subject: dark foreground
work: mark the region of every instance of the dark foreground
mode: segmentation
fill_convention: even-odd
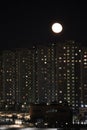
[[[25,126],[27,127],[20,125],[1,125],[0,128],[0,130],[87,130],[87,127],[85,126],[75,126],[71,128],[70,127],[62,128],[40,128],[32,127],[32,128]]]

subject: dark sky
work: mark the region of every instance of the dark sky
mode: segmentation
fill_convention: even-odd
[[[64,1],[60,0],[39,0],[41,1],[35,0],[29,0],[29,2],[28,2],[25,0],[12,0],[11,2],[9,1],[0,3],[0,45],[1,45],[0,49],[16,48],[25,47],[29,47],[38,44],[49,44],[49,42],[52,42],[60,40],[74,40],[82,42],[85,46],[87,43],[87,8],[86,6],[87,4],[82,2],[78,2],[78,3],[70,1],[69,3],[67,0],[65,4]],[[51,26],[53,22],[59,22],[63,25],[63,29],[62,33],[55,35],[51,30]]]

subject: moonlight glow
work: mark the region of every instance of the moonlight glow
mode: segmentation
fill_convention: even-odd
[[[55,33],[60,33],[61,32],[63,28],[61,24],[59,23],[54,23],[52,26],[52,31]]]

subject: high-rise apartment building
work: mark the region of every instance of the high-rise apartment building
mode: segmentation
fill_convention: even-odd
[[[2,88],[2,96],[0,96],[1,99],[2,97],[2,102],[1,102],[5,109],[9,109],[7,108],[14,109],[18,107],[16,106],[21,107],[24,109],[30,102],[35,102],[35,72],[34,53],[32,52],[32,48],[31,50],[27,49],[18,49],[16,50],[11,50],[3,51],[1,56],[2,56],[0,63],[1,69],[1,71],[0,80],[2,84],[0,87],[1,90]]]
[[[80,99],[81,103],[81,107],[86,107],[87,109],[87,48],[83,48],[81,56],[81,89],[80,87],[81,91],[81,98]]]
[[[56,100],[56,91],[55,86],[56,88],[55,81],[55,61],[54,48],[53,46],[51,47],[48,46],[48,47],[39,46],[36,51],[37,51],[36,60],[37,58],[37,65],[36,70],[37,76],[36,74],[37,79],[36,77],[37,85],[37,96],[38,94],[37,98],[38,97],[36,101],[37,102],[39,103],[44,102],[48,103],[52,102]]]
[[[3,97],[2,95],[4,106],[5,104],[5,108],[8,108],[8,106],[11,107],[14,103],[16,99],[15,100],[16,94],[15,88],[16,90],[15,85],[16,87],[16,78],[15,63],[15,55],[13,51],[4,51],[2,55],[3,60],[2,61],[2,73],[3,71],[2,76],[3,88],[2,93],[3,91]]]
[[[19,88],[20,98],[20,103],[21,103],[23,107],[31,102],[35,102],[35,84],[36,86],[35,81],[36,83],[35,77],[36,73],[35,75],[35,58],[34,54],[33,49],[29,50],[30,49],[22,49],[18,51],[17,52],[18,56],[16,60],[17,60],[18,64],[17,64],[19,68],[18,73],[18,79],[19,77],[18,81],[19,85],[18,84]]]
[[[80,99],[79,101],[80,93],[80,81],[79,83],[81,76],[81,71],[80,73],[81,66],[80,68],[81,60],[81,52],[80,48],[77,44],[72,41],[67,41],[69,42],[62,43],[62,45],[58,44],[56,48],[56,54],[57,64],[56,62],[57,68],[56,66],[57,77],[58,93],[58,98],[59,102],[63,102],[61,101],[66,100],[70,106],[71,106],[73,110],[78,110],[78,108],[80,104]]]
[[[80,86],[82,85],[80,84],[81,78],[81,50],[79,46],[77,45],[72,41],[68,41],[64,43],[52,44],[51,46],[45,47],[40,46],[37,50],[37,57],[38,61],[37,68],[37,74],[38,80],[37,78],[38,86],[38,90],[39,102],[48,102],[46,103],[54,102],[63,103],[67,101],[69,105],[73,108],[74,111],[77,110],[80,105],[80,101],[79,99],[81,95]]]

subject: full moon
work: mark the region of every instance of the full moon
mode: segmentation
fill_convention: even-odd
[[[63,29],[62,25],[59,23],[56,23],[52,24],[52,31],[55,33],[60,33]]]

